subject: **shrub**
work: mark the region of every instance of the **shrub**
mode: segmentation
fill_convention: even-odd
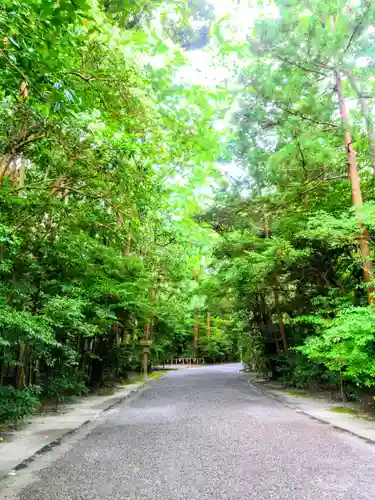
[[[65,375],[57,374],[47,379],[43,391],[44,396],[55,399],[59,402],[62,402],[72,397],[82,395],[88,392],[85,382],[85,375],[81,373],[78,373],[73,375]]]
[[[322,320],[321,325],[314,336],[309,337],[304,345],[297,347],[297,350],[305,354],[311,361],[322,364],[328,369],[342,379],[358,386],[375,387],[375,319],[373,307],[358,307],[345,305],[337,310],[334,318]]]
[[[40,388],[35,387],[20,389],[16,389],[10,386],[8,387],[0,387],[0,423],[10,423],[18,421],[31,414],[34,412],[40,401],[38,395],[40,392]]]

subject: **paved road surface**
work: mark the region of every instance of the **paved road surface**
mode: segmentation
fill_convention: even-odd
[[[239,364],[218,367],[198,368],[170,373],[140,393],[132,400],[108,413],[108,417],[78,441],[62,456],[33,475],[21,492],[14,497],[18,500],[240,500],[305,500],[375,500],[375,446],[303,415],[251,390],[244,375],[239,373]]]

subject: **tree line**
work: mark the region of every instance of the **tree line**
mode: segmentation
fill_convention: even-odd
[[[224,62],[229,53],[238,63],[232,86],[237,106],[231,117],[232,135],[228,147],[234,160],[242,167],[242,175],[216,194],[216,204],[199,217],[221,235],[214,254],[212,285],[219,299],[228,301],[227,293],[232,294],[227,309],[243,326],[243,348],[247,362],[255,368],[296,387],[313,386],[341,388],[342,396],[359,398],[375,384],[374,344],[375,334],[373,257],[374,235],[374,63],[374,6],[372,2],[343,0],[338,2],[277,0],[269,5],[254,2],[252,7],[258,9],[256,19],[250,26],[245,40],[227,37],[233,25],[225,18],[218,27],[217,46]]]
[[[216,156],[217,133],[211,127],[216,96],[198,85],[179,83],[175,73],[187,62],[182,48],[190,40],[201,38],[194,21],[210,23],[212,10],[199,8],[199,2],[178,6],[169,2],[101,2],[93,0],[55,1],[32,0],[28,2],[4,1],[0,8],[0,281],[0,422],[22,418],[46,398],[61,401],[127,375],[141,366],[140,339],[152,339],[151,364],[160,364],[170,357],[194,354],[194,317],[195,273],[207,246],[207,230],[198,227],[189,214],[196,210],[197,200],[193,191],[209,174]],[[217,331],[223,331],[214,317],[210,326],[213,344]],[[180,186],[181,175],[188,181]],[[205,352],[203,339],[200,355]]]

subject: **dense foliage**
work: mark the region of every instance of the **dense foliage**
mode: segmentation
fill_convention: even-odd
[[[343,0],[334,3],[317,0],[295,2],[276,0],[269,4],[259,4],[256,19],[247,30],[246,40],[233,39],[230,20],[222,20],[218,29],[218,49],[224,60],[230,55],[236,62],[237,71],[233,83],[237,101],[232,117],[233,131],[230,147],[234,158],[242,167],[242,174],[216,197],[216,204],[202,216],[221,236],[215,251],[214,276],[218,300],[229,292],[233,296],[231,310],[244,324],[243,348],[246,360],[256,368],[297,386],[312,385],[331,386],[343,384],[349,389],[375,386],[374,355],[375,336],[372,255],[374,240],[374,130],[373,126],[374,66],[374,6],[372,2]]]
[[[181,50],[193,6],[156,2],[152,6],[122,2],[98,2],[94,0],[56,1],[33,0],[21,2],[8,0],[0,5],[0,184],[0,285],[1,289],[0,372],[1,400],[0,421],[13,420],[28,414],[41,396],[61,400],[69,396],[82,394],[110,379],[125,377],[127,371],[140,369],[141,351],[139,340],[144,337],[154,339],[150,362],[158,363],[194,350],[193,335],[194,314],[191,304],[194,297],[195,273],[208,244],[209,232],[198,227],[188,216],[198,207],[195,188],[215,173],[213,166],[219,141],[211,123],[217,112],[214,103],[220,96],[191,83],[181,84],[175,76],[186,60]],[[189,35],[194,35],[194,22]]]

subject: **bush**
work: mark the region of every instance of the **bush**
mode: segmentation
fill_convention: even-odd
[[[88,391],[85,382],[85,375],[81,373],[76,374],[71,376],[58,374],[49,378],[46,382],[43,391],[43,395],[48,398],[52,398],[57,400],[58,402],[62,402],[74,396],[79,396],[87,393]]]
[[[0,423],[10,423],[18,421],[31,414],[34,412],[40,401],[38,395],[40,392],[40,388],[36,387],[21,389],[17,389],[10,387],[0,387]]]
[[[302,352],[311,362],[322,364],[338,378],[342,377],[343,380],[355,385],[365,387],[375,387],[375,316],[372,306],[358,307],[345,304],[336,310],[335,315],[332,319],[320,319],[319,327],[315,335],[308,338],[304,345],[297,347],[298,351]]]
[[[298,353],[291,351],[287,353],[283,353],[278,356],[273,358],[273,364],[276,377],[279,381],[285,385],[300,388],[331,387],[336,386],[340,383],[336,372],[331,372],[322,364],[312,362],[306,357]]]

